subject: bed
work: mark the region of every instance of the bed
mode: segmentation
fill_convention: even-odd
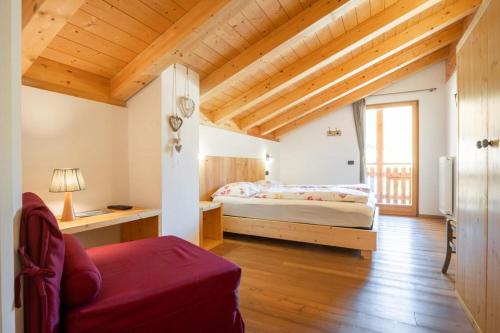
[[[378,210],[372,195],[366,203],[307,200],[277,199],[270,197],[248,197],[216,196],[212,199],[222,203],[224,208],[223,223],[225,232],[319,244],[360,250],[361,256],[367,259],[371,258],[372,252],[376,250],[377,244]],[[205,157],[200,163],[200,190],[201,200],[210,200],[213,193],[226,184],[234,182],[255,182],[261,180],[265,177],[264,161],[258,159],[222,157]]]

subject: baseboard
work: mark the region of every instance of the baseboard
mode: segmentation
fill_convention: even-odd
[[[442,221],[445,217],[441,215],[422,214],[419,214],[418,217],[432,219],[442,219]]]
[[[472,314],[468,308],[460,295],[456,289],[455,288],[455,293],[458,300],[467,317],[471,323],[476,333],[483,333],[481,329],[475,320]]]

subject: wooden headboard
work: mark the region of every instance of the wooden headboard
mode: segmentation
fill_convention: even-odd
[[[211,200],[211,196],[217,189],[226,184],[233,182],[245,181],[252,182],[265,179],[265,163],[263,159],[249,158],[219,157],[215,156],[208,156],[199,161],[200,200],[208,201]]]

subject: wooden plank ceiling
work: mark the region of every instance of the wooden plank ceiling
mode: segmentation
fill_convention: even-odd
[[[274,139],[306,123],[373,93],[387,85],[430,65],[448,58],[454,48],[450,46],[461,37],[467,17],[477,9],[482,0],[23,0],[23,84],[121,106],[172,63],[181,63],[198,72],[201,80],[201,107],[203,123]]]

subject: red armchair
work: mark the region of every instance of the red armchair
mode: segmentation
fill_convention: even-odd
[[[20,251],[23,264],[25,316],[26,332],[109,332],[244,333],[244,325],[238,307],[238,289],[241,273],[240,268],[226,260],[176,237],[167,236],[88,249],[87,254],[98,269],[102,279],[100,292],[89,303],[76,307],[60,306],[59,291],[64,254],[63,240],[54,218],[37,195],[28,193],[23,196],[22,230],[20,244],[24,250]],[[32,247],[42,248],[46,237],[51,242],[51,246],[45,246],[46,251],[33,251]],[[49,236],[42,230],[53,230]]]

